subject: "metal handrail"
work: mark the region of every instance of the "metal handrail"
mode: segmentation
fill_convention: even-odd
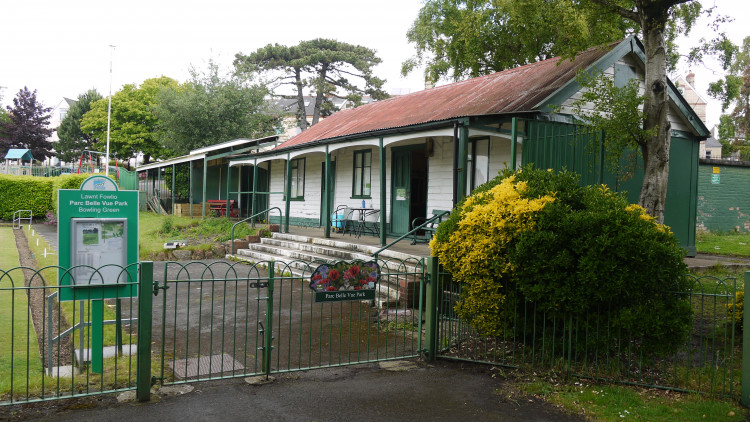
[[[12,227],[15,229],[20,229],[22,225],[22,220],[27,220],[28,224],[31,224],[33,218],[33,214],[32,210],[18,210],[13,213],[12,220]],[[28,213],[28,217],[23,217],[22,214],[24,213]]]
[[[450,211],[445,211],[434,215],[430,218],[420,225],[414,228],[410,231],[374,252],[372,255],[377,261],[378,257],[378,254],[384,250],[389,248],[400,241],[412,235],[418,231],[418,230],[422,229],[428,225],[433,223],[437,220],[441,221],[443,216],[450,214]]]
[[[279,207],[272,207],[257,213],[244,219],[239,221],[232,226],[231,233],[230,241],[231,245],[231,254],[234,255],[234,239],[235,241],[234,235],[235,227],[239,224],[263,214],[270,213],[273,209],[278,210],[280,218],[280,226],[283,219],[283,215]],[[251,225],[254,229],[255,225],[254,220]],[[269,223],[270,225],[270,218]]]

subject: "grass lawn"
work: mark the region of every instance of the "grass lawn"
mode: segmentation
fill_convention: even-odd
[[[750,257],[750,233],[720,233],[698,232],[696,242],[696,248],[699,253],[725,255],[744,257]]]
[[[25,394],[27,387],[32,390],[38,388],[41,384],[43,367],[39,354],[39,349],[36,334],[30,320],[27,295],[24,289],[11,289],[12,286],[24,286],[24,279],[22,271],[16,270],[7,275],[0,273],[4,277],[0,281],[0,396],[5,396],[12,391]],[[0,269],[7,271],[20,265],[14,238],[13,228],[7,227],[0,227]],[[12,375],[10,370],[11,366],[13,370]],[[27,372],[29,377],[27,385]]]
[[[670,391],[628,386],[598,385],[583,381],[560,384],[535,380],[531,382],[520,383],[515,386],[525,393],[543,397],[547,400],[577,414],[585,414],[588,419],[596,421],[618,421],[639,420],[656,422],[665,421],[746,421],[746,410],[736,403],[729,400],[719,400]]]

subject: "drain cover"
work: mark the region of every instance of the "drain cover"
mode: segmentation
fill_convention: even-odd
[[[221,354],[194,358],[182,359],[178,361],[173,361],[169,363],[173,370],[176,377],[181,379],[203,376],[225,372],[231,372],[244,369],[244,366],[227,354]]]

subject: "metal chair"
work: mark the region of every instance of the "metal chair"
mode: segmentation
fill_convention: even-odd
[[[380,212],[379,208],[374,210],[368,211],[365,215],[362,227],[362,231],[367,231],[367,232],[375,234],[376,236],[380,236],[379,224],[380,216]]]
[[[331,217],[331,225],[334,230],[339,231],[339,230],[344,234],[346,233],[347,227],[352,220],[353,209],[345,205],[339,205],[336,209]]]

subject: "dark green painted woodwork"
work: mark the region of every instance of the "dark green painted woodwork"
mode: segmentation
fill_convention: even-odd
[[[698,228],[714,232],[750,232],[750,165],[738,163],[718,163],[712,160],[711,162],[701,163],[698,169],[698,201],[697,224]],[[716,167],[717,172],[713,173]]]
[[[522,159],[524,165],[532,163],[538,168],[574,171],[580,175],[582,184],[605,184],[615,191],[624,192],[630,203],[637,203],[643,176],[643,170],[641,160],[631,178],[619,178],[602,162],[602,135],[581,126],[553,122],[527,121],[528,139],[524,140]],[[689,255],[695,255],[695,227],[697,204],[697,180],[698,142],[681,136],[672,137],[670,152],[670,170],[665,216],[665,224],[669,226],[678,238],[682,247],[686,249]]]

